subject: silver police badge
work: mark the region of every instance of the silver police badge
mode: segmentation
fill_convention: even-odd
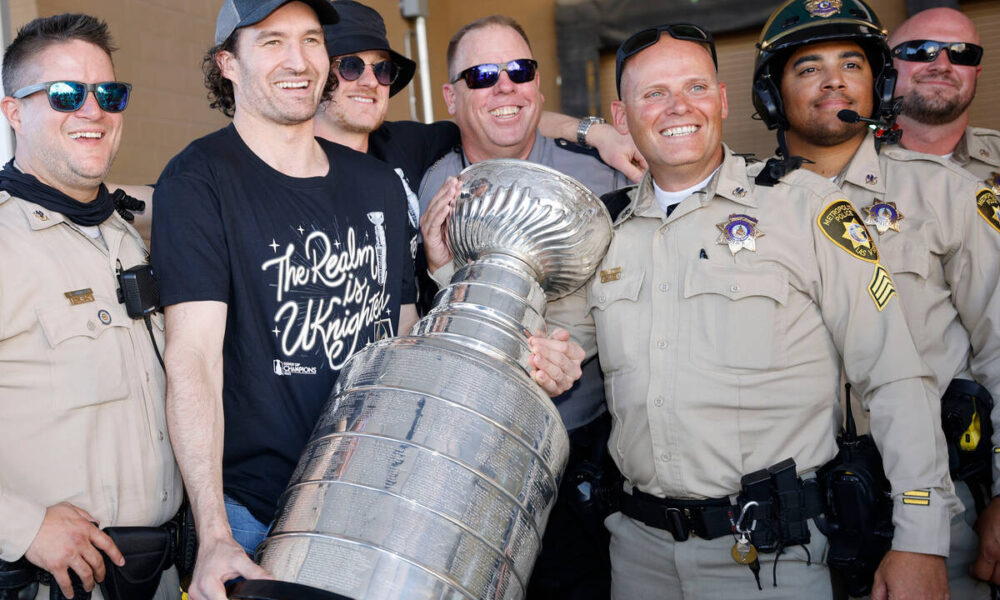
[[[874,200],[872,206],[862,208],[865,215],[864,222],[867,225],[874,225],[879,234],[883,234],[890,229],[899,232],[899,221],[904,218],[902,213],[898,211],[895,202],[882,202]]]
[[[756,239],[765,235],[757,226],[758,219],[742,214],[730,214],[728,221],[715,225],[722,233],[716,242],[720,245],[727,245],[733,255],[744,248],[752,252],[756,252]]]
[[[1000,173],[996,172],[991,172],[990,176],[985,179],[985,183],[989,186],[995,194],[1000,194]]]

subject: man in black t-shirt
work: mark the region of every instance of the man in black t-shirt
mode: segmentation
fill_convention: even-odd
[[[336,11],[327,0],[227,0],[219,14],[214,47],[207,54],[204,67],[213,105],[234,118],[231,125],[192,143],[168,164],[157,185],[153,234],[157,250],[153,259],[166,312],[166,356],[170,434],[194,509],[200,545],[191,591],[193,598],[224,598],[223,583],[233,577],[267,577],[246,555],[262,539],[277,503],[345,360],[371,342],[409,328],[415,320],[413,272],[402,187],[385,164],[313,136],[313,118],[318,104],[333,86],[321,26],[337,21]]]

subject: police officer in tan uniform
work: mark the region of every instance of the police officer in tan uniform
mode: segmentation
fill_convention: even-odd
[[[106,576],[102,552],[120,567],[123,553],[101,529],[108,526],[159,526],[173,517],[182,500],[181,481],[169,442],[164,407],[165,379],[150,336],[163,348],[162,315],[153,315],[151,333],[140,320],[131,319],[117,297],[116,270],[145,264],[149,259],[139,234],[118,214],[103,181],[119,146],[123,111],[128,99],[128,85],[116,82],[110,55],[112,48],[106,25],[87,15],[61,15],[33,21],[23,28],[4,54],[2,112],[16,133],[15,158],[0,171],[0,367],[0,560],[10,564],[23,558],[50,573],[58,587],[51,597],[80,597],[81,591],[94,589],[92,598],[103,598],[95,584]],[[180,597],[176,570],[171,568],[160,577],[157,599]],[[15,597],[50,599],[49,585],[30,586]],[[74,595],[69,572],[80,579]]]
[[[969,126],[969,108],[975,96],[977,82],[982,70],[981,62],[984,54],[979,35],[972,20],[960,11],[946,7],[936,7],[919,12],[902,23],[888,38],[895,66],[899,74],[895,94],[902,97],[902,113],[897,120],[902,130],[901,146],[913,150],[946,157],[973,173],[996,193],[1000,193],[1000,131]]]
[[[944,422],[951,430],[959,416],[952,411],[969,407],[963,423],[950,435],[956,445],[951,467],[955,480],[972,478],[976,456],[982,466],[977,474],[987,474],[992,455],[989,439],[980,439],[989,406],[974,407],[971,398],[1000,395],[1000,297],[996,292],[1000,281],[1000,223],[996,195],[972,176],[947,160],[880,143],[888,139],[895,74],[882,28],[872,10],[859,0],[821,6],[802,0],[790,0],[773,14],[762,34],[755,69],[755,104],[765,123],[783,133],[788,142],[784,155],[808,158],[805,168],[836,181],[863,219],[891,273],[920,355],[933,371],[938,397],[944,397]],[[952,522],[949,576],[953,597],[967,599],[989,597],[989,587],[971,579],[967,573],[976,556],[976,540],[972,528],[976,504],[983,507],[991,494],[987,488],[978,499],[970,491],[980,486],[971,482],[956,486],[968,513]],[[856,116],[876,120],[874,134]],[[1000,409],[994,409],[993,422],[999,424]]]
[[[714,46],[706,32],[684,24],[639,31],[618,50],[619,100],[612,104],[616,127],[631,134],[651,167],[616,218],[614,239],[594,278],[575,294],[549,306],[548,320],[570,328],[587,351],[600,350],[613,426],[609,448],[625,477],[621,511],[605,520],[612,534],[613,598],[822,598],[831,596],[829,573],[823,563],[827,541],[810,520],[818,514],[812,474],[835,455],[834,418],[841,365],[869,405],[893,490],[897,539],[879,575],[899,597],[942,598],[947,590],[943,559],[948,547],[948,521],[958,507],[948,480],[932,382],[910,338],[891,279],[859,216],[833,184],[803,170],[790,171],[779,181],[756,183],[762,164],[750,164],[721,144],[721,124],[727,112],[725,86],[717,81]],[[776,519],[764,506],[788,508],[783,520],[789,534],[767,539]],[[755,495],[760,480],[790,493],[783,505],[771,494]],[[924,497],[926,503],[906,503],[909,497]]]

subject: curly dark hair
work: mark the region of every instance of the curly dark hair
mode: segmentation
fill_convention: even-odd
[[[211,47],[204,56],[202,64],[202,70],[205,76],[205,85],[208,90],[208,98],[210,102],[210,108],[218,109],[228,117],[233,118],[235,108],[234,91],[231,81],[225,78],[222,74],[216,58],[220,52],[226,51],[236,55],[236,45],[239,31],[237,30],[222,43]]]
[[[222,113],[231,118],[234,116],[235,108],[234,92],[232,82],[224,77],[216,59],[219,52],[226,51],[237,57],[236,47],[240,30],[236,29],[223,43],[215,45],[208,50],[203,58],[202,69],[205,76],[205,85],[208,90],[208,98],[210,102],[210,108],[219,109]],[[337,87],[339,83],[331,68],[324,86],[321,101],[327,101],[331,99],[333,92]]]

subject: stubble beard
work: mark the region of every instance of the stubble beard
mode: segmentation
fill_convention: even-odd
[[[945,98],[938,96],[927,96],[914,91],[903,97],[903,114],[917,122],[929,125],[941,125],[954,121],[967,110],[975,96],[975,87],[972,92],[966,100],[957,95],[951,98]]]
[[[824,122],[810,120],[793,128],[800,137],[817,146],[830,147],[842,144],[856,137],[863,132],[866,126],[862,123],[858,124],[852,124],[840,121],[824,123]]]

